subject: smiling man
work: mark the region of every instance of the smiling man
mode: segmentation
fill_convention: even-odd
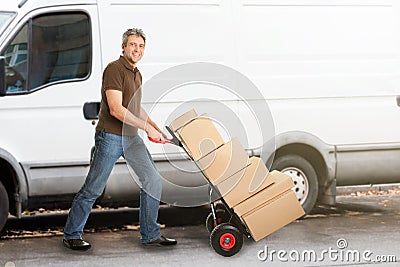
[[[141,106],[141,93],[142,77],[136,65],[144,55],[146,38],[142,30],[134,28],[126,31],[122,38],[122,54],[119,59],[108,64],[103,74],[101,93],[102,97],[99,119],[96,129],[95,140],[95,148],[90,168],[84,184],[75,197],[65,226],[63,244],[68,248],[75,250],[87,250],[92,246],[82,239],[83,229],[95,201],[102,193],[106,185],[109,176],[115,163],[123,155],[138,177],[141,189],[140,194],[140,223],[141,243],[145,245],[168,246],[177,244],[176,240],[164,237],[160,232],[160,227],[157,222],[159,206],[162,188],[160,175],[156,169],[153,161],[142,139],[138,134],[138,129],[144,130],[148,136],[162,142],[165,137]]]

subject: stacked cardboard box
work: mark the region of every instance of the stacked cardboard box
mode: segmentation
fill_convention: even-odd
[[[198,116],[195,111],[191,110],[173,121],[170,125],[171,129],[178,135],[188,152],[197,163],[209,181],[217,188],[227,204],[241,219],[246,226],[255,241],[259,240],[279,229],[302,216],[304,212],[291,188],[295,185],[290,177],[277,171],[269,172],[260,158],[256,157],[249,157],[237,138],[225,143],[212,121],[207,115]]]
[[[211,120],[207,115],[198,116],[193,109],[174,120],[170,125],[170,129],[171,129],[178,134],[181,140],[194,160],[198,160],[207,154],[211,152],[224,144],[224,141]]]
[[[291,188],[295,185],[289,176],[277,171],[273,171],[268,175],[273,179],[274,183],[272,186],[268,187],[237,205],[233,208],[235,212],[247,226],[254,240],[257,241],[272,233],[304,215],[305,214],[297,198]]]

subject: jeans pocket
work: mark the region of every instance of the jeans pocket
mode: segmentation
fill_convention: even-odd
[[[99,139],[100,137],[100,139],[104,137],[104,130],[99,130],[101,131],[96,130],[95,135],[95,140]]]
[[[94,149],[95,149],[99,146],[100,142],[104,139],[104,130],[98,131],[96,130],[94,138],[95,142]]]

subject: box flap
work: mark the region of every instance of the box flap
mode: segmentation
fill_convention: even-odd
[[[195,110],[193,109],[192,109],[178,117],[171,122],[169,126],[171,130],[175,132],[180,128],[182,127],[187,123],[198,116]]]
[[[241,170],[248,165],[248,156],[246,152],[242,146],[237,138],[233,138],[231,141],[225,144],[203,157],[198,160],[199,165],[203,170],[210,182],[217,184],[223,181],[234,174]]]
[[[258,157],[251,157],[249,160],[249,164],[246,168],[244,172],[238,173],[232,176],[217,184],[219,191],[224,198],[225,202],[231,207],[233,207],[252,196],[258,192],[274,183],[271,175],[268,175],[268,170],[265,165],[263,161]]]
[[[182,127],[178,129],[178,134],[182,143],[183,143],[191,155],[194,160],[198,160],[224,144],[224,140],[216,128],[212,120],[205,114],[199,116],[188,122]]]
[[[269,200],[282,193],[291,189],[294,185],[293,181],[290,176],[289,176],[277,171],[273,171],[269,173],[270,177],[274,182],[273,184],[262,190],[257,193],[251,197],[240,203],[232,209],[240,216],[241,216],[250,211],[255,209]]]

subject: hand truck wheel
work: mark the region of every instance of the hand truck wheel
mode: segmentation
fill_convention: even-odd
[[[215,225],[215,224],[212,211],[209,213],[206,219],[206,227],[209,233],[211,233],[214,228],[218,225],[220,224],[229,222],[230,218],[230,217],[229,213],[225,210],[221,209],[217,209],[216,211],[217,225]]]
[[[228,257],[233,256],[241,250],[243,243],[243,235],[233,224],[227,223],[223,223],[216,226],[211,233],[210,239],[210,243],[214,250],[219,254],[223,256]]]

